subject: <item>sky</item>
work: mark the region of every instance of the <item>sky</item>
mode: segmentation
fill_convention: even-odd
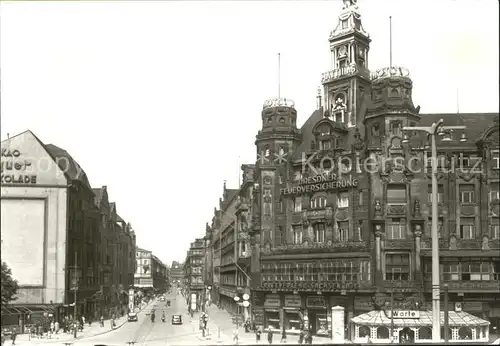
[[[332,69],[328,37],[337,24],[342,1],[266,1],[218,1],[0,2],[1,139],[30,129],[46,144],[52,143],[67,150],[84,169],[93,187],[107,186],[110,200],[116,202],[118,213],[135,229],[138,245],[151,251],[166,263],[176,260],[183,261],[190,243],[197,237],[202,237],[222,194],[225,179],[229,188],[237,188],[242,163],[256,163],[255,135],[260,128],[262,106],[265,100],[279,95],[295,100],[299,127],[316,109],[316,92],[322,73]],[[498,112],[499,97],[498,0],[358,0],[363,26],[372,39],[368,67],[372,70],[390,65],[389,16],[392,16],[392,64],[408,68],[414,84],[413,102],[421,107],[421,113],[459,112]]]

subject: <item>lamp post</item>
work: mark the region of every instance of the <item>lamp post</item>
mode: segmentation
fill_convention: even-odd
[[[449,309],[448,288],[448,284],[445,283],[444,286],[444,326],[443,324],[444,330],[444,342],[447,343],[449,342],[449,322],[448,324],[449,316]]]
[[[427,127],[403,127],[404,134],[402,142],[409,143],[409,137],[408,132],[417,131],[427,133],[431,138],[432,179],[432,225],[431,230],[432,250],[432,337],[432,341],[436,343],[441,342],[440,333],[440,277],[438,225],[438,192],[437,171],[438,165],[437,158],[436,135],[442,137],[442,141],[451,141],[450,134],[454,130],[464,130],[466,126],[443,126],[443,119],[440,120]],[[467,139],[465,132],[463,132],[459,141],[464,143]]]

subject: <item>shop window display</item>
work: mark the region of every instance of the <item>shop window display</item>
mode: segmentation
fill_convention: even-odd
[[[327,318],[326,314],[317,314],[316,317],[316,334],[321,335],[328,335],[328,325]]]
[[[301,329],[301,320],[298,312],[286,312],[285,315],[285,329],[287,330],[294,331],[298,330],[297,331]]]
[[[280,319],[279,312],[270,311],[266,311],[265,313],[266,321],[266,326],[265,324],[266,329],[280,330]]]

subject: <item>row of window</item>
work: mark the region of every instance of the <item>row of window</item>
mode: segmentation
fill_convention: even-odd
[[[328,261],[304,263],[262,263],[262,273],[264,281],[367,281],[371,280],[371,266],[369,261],[334,260],[336,261]]]
[[[470,281],[483,280],[487,281],[494,280],[500,280],[500,262],[482,261],[457,261],[453,262],[446,262],[441,265],[441,279],[447,281]],[[385,255],[385,280],[392,281],[405,281],[411,279],[411,258],[409,253],[390,253]],[[432,272],[432,267],[430,262],[424,262],[424,271],[427,275]]]
[[[443,263],[441,266],[442,280],[453,281],[481,281],[500,280],[500,262],[461,262],[457,261],[453,262]]]
[[[391,185],[387,187],[387,204],[402,204],[407,203],[407,189],[406,185]],[[459,187],[459,199],[460,203],[476,203],[477,199],[475,192],[475,184],[461,184]],[[500,199],[500,193],[497,186],[493,186],[489,192],[489,198],[490,202],[494,200]],[[443,185],[438,185],[438,202],[444,202],[444,189]],[[432,186],[428,186],[428,202],[431,203],[432,201]]]
[[[309,204],[310,209],[322,209],[326,207],[328,202],[326,197],[323,195],[319,196],[316,196],[310,199]],[[342,191],[338,193],[337,200],[337,208],[349,208],[349,193],[346,191]],[[293,208],[294,212],[301,212],[303,204],[302,201],[302,197],[296,196],[293,202]]]
[[[407,189],[406,185],[390,185],[387,189],[387,204],[403,204],[407,203]],[[460,203],[476,203],[475,184],[462,184],[459,188],[459,199]],[[328,202],[326,197],[322,195],[311,198],[309,202],[310,209],[321,209],[326,207]],[[337,208],[349,208],[349,193],[346,191],[342,191],[338,193],[337,202]],[[500,200],[500,192],[496,186],[492,186],[489,192],[489,201]],[[303,204],[302,201],[302,197],[296,196],[293,202],[293,208],[294,212],[301,212]],[[438,203],[444,203],[444,187],[440,184],[438,187]],[[432,186],[428,186],[428,202],[432,203]],[[362,205],[362,193],[360,190],[359,204]],[[283,212],[283,207],[280,206],[281,212]]]
[[[308,233],[313,235],[312,242],[317,243],[326,243],[326,225],[323,223],[316,223],[310,226],[306,232],[301,225],[293,225],[291,229],[292,244],[299,245],[303,243],[304,239],[304,233]],[[354,227],[352,236],[350,236],[349,229],[349,222],[337,222],[337,227],[332,231],[334,232],[333,239],[338,242],[358,241],[362,241],[362,222],[356,227]],[[394,240],[407,239],[407,224],[405,218],[392,218],[386,220],[386,224],[385,235],[387,239]],[[475,218],[460,218],[460,226],[456,235],[458,239],[476,239]],[[275,235],[272,230],[269,231],[269,239],[274,240],[274,244],[278,246],[287,244],[287,237],[279,226]],[[491,224],[489,236],[492,239],[500,239],[500,229],[499,220],[494,220],[495,224]],[[438,237],[442,237],[443,218],[439,218],[438,223]],[[428,218],[428,232],[430,232],[432,219]]]
[[[362,241],[362,235],[361,233],[362,229],[361,225],[355,227],[353,236],[350,238],[349,229],[349,222],[337,222],[337,228],[334,229],[334,240],[339,242],[356,241]],[[323,223],[316,223],[309,226],[308,232],[312,233],[313,237],[312,241],[316,243],[324,243],[326,240],[326,225]],[[293,244],[298,245],[302,244],[304,240],[303,237],[304,231],[302,226],[294,225],[292,228],[292,240]],[[282,245],[285,239],[281,233],[276,239],[277,245]]]
[[[473,168],[477,162],[480,158],[476,155],[468,155],[460,153],[454,163],[459,168]],[[492,161],[491,159],[493,169],[500,169],[500,161],[499,152],[499,150],[492,151]],[[448,161],[447,157],[442,155],[437,158],[438,167],[447,167],[446,162]],[[431,153],[426,153],[426,167],[432,167],[432,160]]]

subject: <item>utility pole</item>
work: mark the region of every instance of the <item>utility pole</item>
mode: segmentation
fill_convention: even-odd
[[[391,290],[391,334],[390,339],[392,344],[394,341],[394,283],[392,283]]]
[[[75,251],[75,255],[74,274],[75,276],[74,281],[75,279],[74,293],[74,338],[77,338],[77,325],[78,327],[77,318],[77,292],[78,288],[77,261],[77,251]]]
[[[449,342],[449,306],[448,289],[448,285],[444,283],[444,342],[447,343]]]

